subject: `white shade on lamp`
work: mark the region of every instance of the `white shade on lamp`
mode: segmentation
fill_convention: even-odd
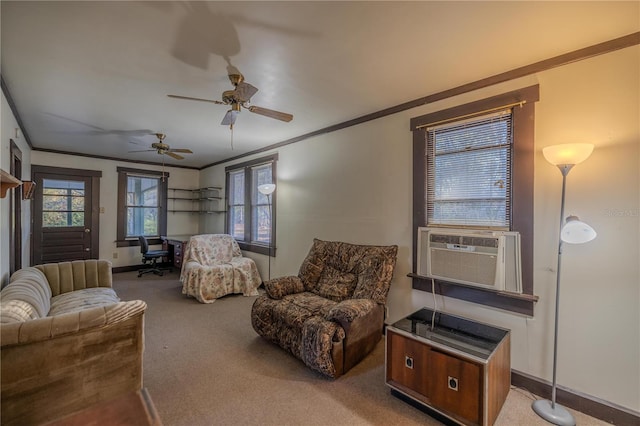
[[[270,184],[263,184],[258,186],[258,190],[261,194],[265,195],[269,195],[273,193],[275,191],[276,185],[272,183]]]
[[[567,144],[555,145],[543,148],[543,154],[546,160],[550,163],[557,166],[560,165],[576,165],[586,160],[590,156],[594,149],[594,145],[585,143],[575,143],[573,144]]]
[[[579,220],[579,217],[573,215],[566,218],[566,222],[561,231],[561,238],[563,242],[574,244],[580,244],[588,242],[596,238],[597,234],[595,230],[589,225]]]

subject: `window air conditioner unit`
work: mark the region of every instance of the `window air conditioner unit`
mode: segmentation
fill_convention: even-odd
[[[417,274],[426,277],[483,288],[518,293],[522,293],[520,250],[520,236],[518,232],[435,228],[419,227],[418,232]]]

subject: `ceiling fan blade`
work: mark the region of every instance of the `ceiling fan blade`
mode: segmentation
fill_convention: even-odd
[[[235,90],[237,99],[242,102],[248,102],[251,97],[259,90],[252,85],[243,81],[243,82],[238,83]]]
[[[189,149],[170,149],[169,152],[174,152],[185,153],[192,154],[193,152]]]
[[[222,101],[205,99],[184,96],[174,95],[169,94],[168,97],[179,99],[188,100],[192,100],[197,101],[210,103],[219,104],[223,105],[224,103]]]
[[[167,155],[168,155],[175,159],[180,160],[184,159],[184,157],[174,153],[170,151],[167,151],[163,153]]]
[[[235,123],[237,115],[238,115],[239,111],[233,110],[228,110],[223,119],[221,123],[221,125],[232,125]]]
[[[277,119],[282,121],[289,122],[293,119],[293,115],[291,114],[281,112],[257,106],[251,106],[247,109],[251,112],[271,118]]]
[[[132,151],[128,151],[128,153],[134,153],[147,152],[156,151],[156,149],[148,149],[146,150],[140,150]]]

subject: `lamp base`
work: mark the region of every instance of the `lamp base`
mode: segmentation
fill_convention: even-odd
[[[576,424],[574,417],[562,406],[556,403],[553,407],[551,401],[547,400],[538,400],[532,403],[532,408],[534,412],[547,421],[556,425],[565,426],[575,426]]]

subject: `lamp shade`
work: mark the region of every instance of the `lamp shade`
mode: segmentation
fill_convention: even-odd
[[[272,183],[270,184],[263,184],[258,186],[258,190],[261,194],[265,195],[269,195],[273,193],[275,191],[276,185]]]
[[[579,220],[578,216],[568,216],[566,222],[561,231],[561,241],[572,244],[580,244],[588,242],[596,238],[597,234],[591,226]]]
[[[580,163],[587,159],[591,154],[594,148],[593,144],[579,143],[573,144],[565,144],[555,145],[543,148],[543,155],[548,162],[554,165],[575,165]]]

